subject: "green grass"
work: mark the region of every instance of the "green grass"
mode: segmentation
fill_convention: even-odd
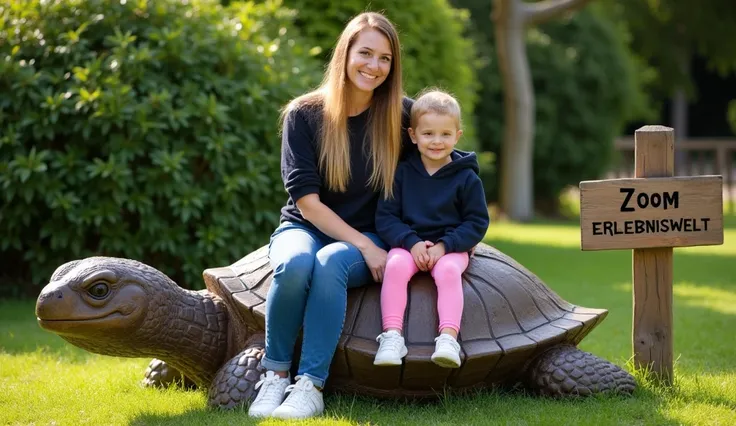
[[[615,424],[628,425],[671,424],[736,425],[736,265],[736,218],[730,217],[726,220],[725,245],[674,250],[674,336],[676,383],[672,388],[662,388],[639,376],[639,388],[631,398],[605,397],[573,401],[550,400],[521,394],[485,392],[463,397],[445,397],[433,404],[389,402],[343,396],[331,396],[326,399],[327,414],[322,418],[305,422],[310,425],[397,424],[435,425],[476,424],[578,424],[582,425]],[[207,409],[205,392],[174,389],[163,391],[140,388],[139,383],[148,359],[120,359],[89,354],[40,329],[34,321],[33,302],[0,301],[0,424],[72,425],[165,424],[254,424],[242,410],[223,412]],[[573,222],[524,225],[508,223],[492,224],[488,242],[521,262],[570,302],[587,307],[609,309],[609,316],[581,343],[580,347],[630,369],[632,300],[631,289],[631,250],[581,252],[578,223]],[[275,424],[279,422],[268,420],[260,424]]]

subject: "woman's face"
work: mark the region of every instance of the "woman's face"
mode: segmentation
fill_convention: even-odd
[[[363,92],[371,92],[383,83],[390,73],[392,60],[392,52],[389,40],[380,31],[370,28],[361,31],[357,36],[348,52],[346,72],[352,90]]]

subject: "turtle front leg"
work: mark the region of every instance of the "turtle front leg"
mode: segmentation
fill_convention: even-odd
[[[176,369],[172,367],[165,362],[161,360],[154,358],[149,364],[145,372],[142,384],[146,387],[157,387],[166,388],[175,383],[180,383],[186,388],[195,388],[196,384],[190,379],[186,377]]]
[[[534,360],[527,371],[527,385],[533,390],[547,396],[561,397],[572,396],[587,396],[598,393],[630,394],[635,390],[636,384],[634,377],[618,366],[608,361],[569,345],[561,345],[551,349]]]
[[[208,402],[209,406],[230,409],[242,404],[248,404],[255,398],[256,394],[255,386],[260,378],[261,374],[265,373],[265,369],[261,366],[260,361],[265,352],[263,335],[253,338],[244,350],[224,364],[217,372],[209,389]]]

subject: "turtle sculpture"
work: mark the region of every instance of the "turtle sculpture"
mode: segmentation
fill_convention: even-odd
[[[469,389],[520,384],[545,396],[572,396],[608,392],[629,394],[635,389],[634,377],[614,364],[575,347],[607,314],[607,310],[582,308],[566,302],[520,264],[486,244],[479,245],[462,279],[465,305],[460,334],[462,366],[456,369],[441,368],[430,361],[437,324],[436,289],[428,273],[417,273],[409,287],[405,331],[408,353],[402,366],[376,367],[372,363],[378,346],[376,336],[381,333],[380,284],[349,290],[345,325],[331,367],[325,391],[349,392],[380,397],[424,398]],[[165,386],[179,378],[191,384],[209,389],[209,405],[230,408],[254,399],[254,387],[263,371],[259,361],[263,354],[265,301],[273,274],[265,246],[228,267],[208,269],[203,272],[207,290],[192,291],[181,288],[159,270],[134,260],[94,256],[59,266],[37,300],[36,313],[41,327],[90,352],[121,357],[154,357],[145,374],[144,385]]]

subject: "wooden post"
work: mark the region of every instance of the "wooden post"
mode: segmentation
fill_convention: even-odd
[[[673,288],[673,248],[669,247],[633,249],[633,334],[634,362],[637,368],[649,368],[667,384],[671,384],[673,377]],[[661,126],[645,126],[635,131],[635,178],[671,177],[674,173],[674,134],[673,129]]]
[[[673,247],[723,244],[723,176],[692,176],[674,177],[674,130],[661,126],[645,126],[635,131],[635,178],[580,182],[581,216],[581,249],[589,250],[633,249],[632,269],[633,281],[633,322],[632,341],[636,368],[646,368],[657,376],[667,385],[673,382]]]

